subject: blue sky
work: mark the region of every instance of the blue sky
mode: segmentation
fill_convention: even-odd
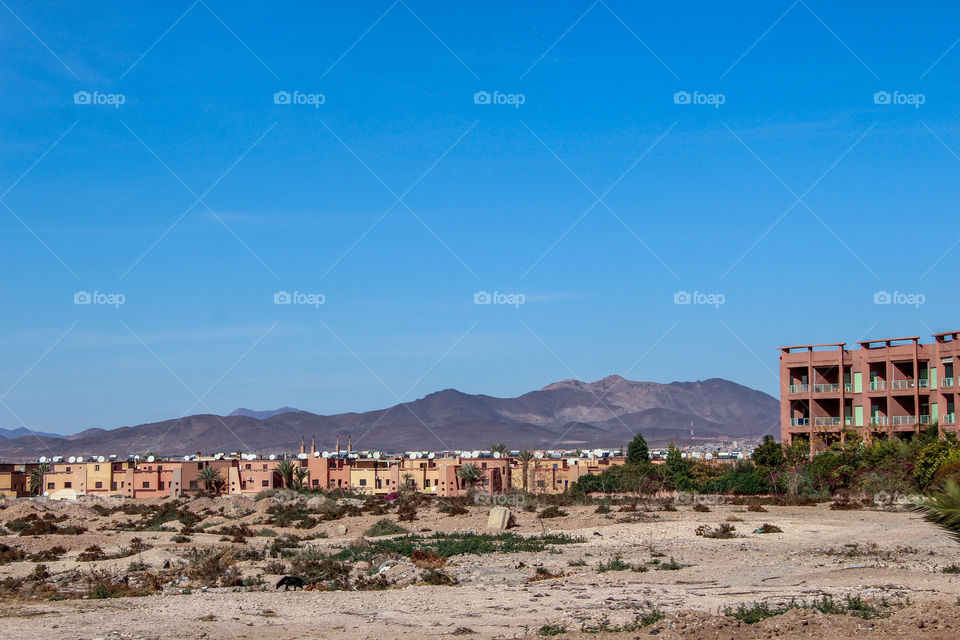
[[[563,378],[598,379],[610,374],[663,382],[723,377],[776,394],[777,345],[930,334],[957,328],[957,178],[960,174],[958,10],[949,2],[904,9],[893,4],[804,2],[642,4],[617,2],[486,3],[368,2],[340,5],[229,2],[109,3],[36,3],[2,0],[0,140],[0,425],[65,432],[142,423],[192,413],[290,405],[320,413],[370,410],[450,387],[473,393],[515,395]],[[304,294],[290,304],[273,303],[282,291]],[[489,304],[474,304],[476,292],[501,293]],[[99,293],[89,304],[74,304],[77,292]],[[875,294],[886,291],[892,304],[875,304]]]

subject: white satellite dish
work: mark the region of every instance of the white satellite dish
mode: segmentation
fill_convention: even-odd
[[[328,451],[323,451],[321,455],[322,457],[322,458],[326,459],[330,457],[330,452]]]
[[[52,458],[52,462],[60,462],[63,460],[62,456],[55,456]]]
[[[183,458],[184,461],[188,461],[190,460],[190,456],[188,455],[184,455]]]
[[[274,454],[270,454],[268,459],[272,461],[276,459],[276,455]]]
[[[535,458],[540,459],[541,459],[544,457],[544,453],[542,451],[538,451],[534,453]]]
[[[140,460],[140,456],[138,455],[134,455],[133,458],[134,460],[138,461]]]
[[[151,463],[155,461],[155,457],[152,455],[151,455],[147,457],[146,461]]]
[[[479,451],[473,451],[471,455],[472,458],[479,458],[481,452]]]
[[[381,453],[379,452],[374,452],[373,454],[373,458],[376,459],[380,459],[381,457]]]
[[[297,453],[297,458],[301,460],[305,460],[308,457],[306,453],[299,453],[298,455]]]
[[[46,463],[47,459],[44,455],[39,458],[39,462],[42,463]]]
[[[101,455],[102,456],[97,456],[97,462],[101,463],[105,462],[105,457]]]
[[[314,451],[313,454],[315,458],[319,458],[321,455],[321,453],[316,451]]]
[[[215,460],[221,460],[223,456],[223,454],[221,453],[217,453],[214,457]]]
[[[84,462],[84,458],[82,456],[78,456],[77,458],[77,462],[80,463]]]
[[[68,458],[68,462],[70,463],[74,463],[76,462],[76,458],[75,456],[71,456]]]
[[[428,459],[432,459],[431,460],[435,458],[435,453],[429,453],[428,455]]]
[[[499,452],[495,452],[492,454],[493,458],[498,459],[501,457],[501,453]]]

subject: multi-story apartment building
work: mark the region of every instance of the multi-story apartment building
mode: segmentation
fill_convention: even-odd
[[[933,342],[921,344],[919,336],[861,341],[856,349],[846,349],[846,343],[814,344],[780,348],[781,411],[781,432],[783,444],[790,446],[798,436],[809,441],[811,454],[825,449],[835,442],[844,441],[849,432],[854,431],[867,440],[879,434],[892,435],[911,434],[937,424],[940,434],[957,431],[956,412],[958,388],[954,368],[960,361],[960,331],[933,334]]]
[[[5,497],[21,497],[29,495],[29,480],[31,472],[38,466],[35,464],[7,464],[0,464],[0,496]]]

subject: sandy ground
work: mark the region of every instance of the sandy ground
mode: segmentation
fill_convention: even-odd
[[[568,630],[562,637],[761,638],[835,638],[846,634],[874,638],[960,638],[960,575],[941,571],[960,560],[960,547],[941,531],[910,512],[832,511],[824,507],[767,507],[768,513],[745,512],[741,506],[714,506],[709,514],[681,506],[679,512],[655,512],[647,522],[617,522],[631,513],[595,514],[593,507],[567,507],[570,516],[540,521],[532,514],[519,512],[519,534],[559,531],[582,536],[584,543],[558,546],[546,552],[454,557],[448,569],[461,583],[450,587],[420,585],[366,592],[273,591],[271,575],[264,591],[217,589],[187,594],[96,600],[7,600],[0,602],[0,638],[60,638],[399,638],[459,635],[476,638],[534,637],[545,624]],[[61,560],[47,563],[54,575],[77,567],[121,570],[132,558],[77,564],[74,553],[95,542],[111,553],[138,536],[155,547],[138,557],[154,567],[177,557],[184,546],[222,546],[217,534],[194,534],[190,545],[171,544],[172,533],[96,531],[77,536],[0,537],[0,542],[33,551],[59,544],[71,551]],[[874,621],[802,609],[747,626],[722,614],[723,608],[763,601],[773,605],[825,595],[841,598],[848,594],[897,604],[891,617]],[[484,530],[487,508],[473,507],[468,515],[449,517],[424,508],[411,528],[422,532]],[[366,515],[318,525],[329,537],[308,543],[325,550],[348,544],[379,517]],[[584,634],[582,629],[628,624],[652,606],[668,614],[664,620],[630,633]],[[744,520],[732,523],[743,537],[728,540],[708,539],[694,535],[698,524],[717,525],[732,516]],[[70,514],[70,520],[110,529],[131,516],[90,519],[79,505],[57,505],[58,513]],[[597,572],[598,565],[615,557],[650,570]],[[0,566],[0,577],[28,575],[34,563],[18,562]],[[31,510],[36,506],[17,504],[0,512],[4,521]],[[538,566],[563,577],[529,583]],[[685,566],[678,570],[657,570],[651,561],[667,562],[672,558]],[[256,511],[225,523],[262,521],[263,513]],[[781,527],[783,533],[753,534],[765,522]],[[257,563],[247,563],[244,574],[264,573]],[[250,538],[250,545],[268,544],[270,538]],[[346,535],[337,535],[338,525],[347,525]],[[211,500],[211,513],[223,507]],[[241,506],[234,514],[254,508]]]

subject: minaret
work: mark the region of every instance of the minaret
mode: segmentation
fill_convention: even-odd
[[[305,441],[303,435],[301,438],[300,451],[300,453],[303,454],[305,453]]]
[[[311,452],[310,452],[312,456],[315,455],[316,451],[316,447],[315,436],[312,436],[311,448]]]
[[[339,454],[341,450],[339,436],[338,434],[336,437],[336,443],[335,450],[336,454]]]
[[[348,454],[352,453],[352,435],[348,434],[348,443],[347,452]]]

